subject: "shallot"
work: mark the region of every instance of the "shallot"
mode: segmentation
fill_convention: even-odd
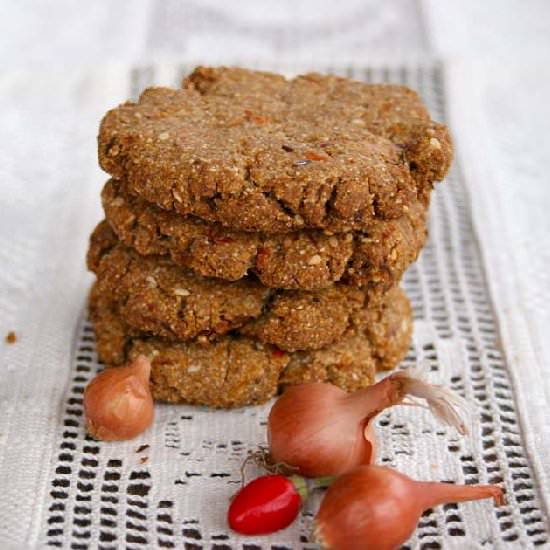
[[[423,380],[423,368],[396,372],[377,383],[364,389],[349,393],[329,383],[312,383],[288,387],[271,408],[268,421],[268,435],[270,459],[273,464],[284,464],[292,472],[307,477],[334,476],[349,471],[358,465],[373,463],[376,444],[372,421],[375,416],[386,408],[400,404],[420,405],[417,401],[405,398],[411,396],[425,400],[430,411],[443,422],[454,427],[462,434],[466,433],[466,427],[460,412],[464,412],[466,408],[464,400],[453,392],[441,386],[433,385]]]
[[[423,511],[433,506],[449,502],[459,502],[493,498],[497,506],[504,504],[504,497],[501,488],[495,485],[458,485],[446,483],[416,481],[390,468],[369,465],[361,466],[342,476],[331,485],[324,497],[314,523],[314,536],[323,548],[334,550],[361,550],[367,548],[382,550],[392,550],[397,548],[411,536]]]
[[[145,356],[140,356],[126,366],[108,368],[96,376],[87,386],[84,393],[84,407],[86,428],[90,435],[99,440],[122,440],[134,438],[148,428],[152,423],[154,415],[153,399],[149,386],[151,367],[150,361]]]

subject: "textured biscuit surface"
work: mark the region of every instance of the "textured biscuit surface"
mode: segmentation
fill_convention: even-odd
[[[366,227],[374,219],[397,219],[417,198],[427,204],[433,183],[443,177],[451,161],[452,147],[446,127],[432,121],[417,94],[403,86],[387,85],[368,85],[339,77],[310,74],[288,80],[278,75],[240,69],[199,67],[184,81],[182,89],[152,88],[145,90],[137,103],[128,102],[107,113],[101,124],[99,135],[99,158],[102,168],[115,178],[124,181],[130,191],[164,208],[218,222],[228,227],[247,231],[286,232],[306,227],[327,228],[338,232]]]
[[[114,310],[134,329],[172,341],[184,341],[199,338],[203,340],[235,330],[288,351],[322,348],[340,338],[364,316],[366,310],[378,307],[381,301],[390,300],[396,288],[384,294],[373,294],[366,290],[340,284],[314,291],[278,290],[267,288],[254,278],[245,278],[235,282],[229,282],[203,277],[175,265],[166,257],[144,257],[119,242],[108,225],[103,221],[92,235],[88,258],[89,268],[97,274],[96,292],[111,303]]]
[[[183,343],[171,342],[155,337],[146,337],[128,326],[94,287],[90,299],[90,315],[95,330],[98,355],[103,362],[112,365],[120,364],[141,354],[148,356],[152,362],[151,384],[154,397],[159,400],[177,403],[187,403],[226,408],[261,403],[274,396],[281,386],[306,382],[319,381],[331,382],[350,392],[372,384],[376,370],[395,367],[407,351],[412,331],[411,312],[407,297],[397,290],[376,314],[368,313],[362,321],[366,324],[349,329],[338,342],[316,351],[284,352],[273,346],[263,344],[254,339],[232,334],[218,337],[214,341]]]
[[[220,225],[204,221],[192,216],[183,216],[162,209],[124,192],[118,182],[110,179],[103,189],[102,200],[107,220],[120,240],[143,255],[169,255],[174,263],[191,269],[200,275],[233,281],[241,279],[252,271],[264,285],[273,288],[314,290],[326,287],[339,280],[351,285],[386,291],[398,282],[406,268],[414,261],[425,241],[426,231],[426,209],[419,201],[413,202],[401,217],[394,220],[376,220],[361,232],[328,234],[321,230],[305,230],[284,234],[253,233],[229,230]]]

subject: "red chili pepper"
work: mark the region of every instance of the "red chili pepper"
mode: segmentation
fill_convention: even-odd
[[[284,528],[291,524],[298,515],[303,498],[307,498],[307,489],[305,480],[296,475],[289,478],[277,474],[261,476],[243,487],[237,494],[231,503],[228,512],[228,521],[230,528],[241,534],[248,535],[268,534]]]

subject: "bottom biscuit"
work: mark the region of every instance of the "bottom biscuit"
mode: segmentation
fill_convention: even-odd
[[[412,322],[410,305],[404,293],[397,289],[379,310],[367,311],[361,326],[348,331],[341,340],[323,349],[312,351],[284,352],[277,348],[240,335],[225,335],[214,341],[177,343],[138,334],[110,309],[109,305],[96,299],[90,301],[90,316],[95,329],[98,356],[104,363],[116,365],[141,355],[149,357],[152,363],[151,386],[155,399],[168,402],[202,405],[219,408],[228,408],[261,403],[274,396],[282,386],[308,382],[330,382],[348,391],[360,389],[372,383],[377,370],[393,369],[404,356],[409,346],[412,330]]]

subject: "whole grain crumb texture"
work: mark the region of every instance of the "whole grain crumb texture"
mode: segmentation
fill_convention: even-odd
[[[192,216],[183,216],[159,208],[123,191],[117,182],[109,180],[103,189],[102,200],[107,220],[119,239],[142,255],[169,255],[174,263],[193,270],[200,275],[232,281],[238,280],[253,272],[265,286],[273,288],[314,290],[327,287],[339,281],[355,286],[386,291],[397,283],[405,270],[416,258],[425,241],[426,231],[426,208],[417,200],[401,217],[394,220],[375,220],[361,231],[334,234],[321,230],[305,230],[282,234],[254,233],[230,230],[218,224],[207,222]]]
[[[407,351],[411,335],[411,312],[407,297],[397,290],[395,295],[380,311],[348,331],[338,342],[316,351],[284,352],[275,347],[244,336],[232,335],[222,336],[213,341],[184,343],[170,342],[157,337],[147,337],[135,333],[102,297],[92,292],[90,303],[90,315],[96,332],[98,356],[106,364],[119,364],[143,354],[150,358],[152,363],[151,381],[153,394],[156,399],[169,402],[197,404],[225,408],[261,403],[272,397],[284,385],[324,381],[333,383],[350,392],[373,383],[376,370],[395,367]],[[381,340],[378,336],[384,332],[387,336]]]
[[[167,210],[173,210],[246,231],[286,232],[307,227],[341,231],[366,227],[375,219],[397,219],[417,200],[427,204],[433,183],[443,177],[451,161],[452,147],[446,127],[432,121],[416,93],[402,86],[364,84],[335,76],[305,75],[289,80],[274,74],[238,69],[198,67],[184,82],[182,89],[152,88],[145,90],[137,103],[129,102],[107,113],[102,122],[99,135],[99,157],[101,166],[116,179],[123,181],[129,191]]]
[[[340,284],[316,291],[277,290],[267,288],[252,277],[233,282],[205,278],[177,266],[165,257],[142,257],[118,241],[107,224],[101,224],[92,236],[88,258],[89,266],[98,276],[93,292],[98,298],[107,301],[128,326],[142,333],[159,336],[170,341],[186,341],[195,339],[207,341],[213,337],[235,331],[288,351],[319,349],[338,340],[352,327],[360,323],[367,310],[380,308],[382,303],[391,302],[401,291],[395,288],[383,294]]]

